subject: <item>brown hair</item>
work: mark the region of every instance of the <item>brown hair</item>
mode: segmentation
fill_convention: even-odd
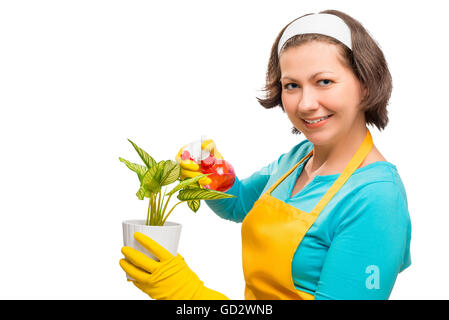
[[[380,130],[384,129],[388,122],[388,117],[387,106],[391,95],[392,87],[392,79],[383,53],[376,42],[359,22],[345,13],[335,10],[326,10],[319,13],[324,13],[333,14],[343,19],[351,30],[352,50],[334,38],[319,34],[305,34],[297,35],[287,40],[282,49],[281,53],[288,48],[295,47],[310,41],[323,41],[337,46],[342,58],[342,62],[352,70],[362,85],[366,86],[367,92],[359,107],[365,111],[365,119],[367,124],[375,125]],[[265,108],[271,108],[280,106],[285,113],[281,99],[282,87],[280,81],[281,73],[279,63],[279,57],[277,51],[279,41],[284,31],[291,22],[284,27],[278,35],[272,47],[267,69],[265,86],[262,90],[266,93],[265,98],[257,98],[258,102]],[[293,128],[291,133],[300,134],[299,130]]]

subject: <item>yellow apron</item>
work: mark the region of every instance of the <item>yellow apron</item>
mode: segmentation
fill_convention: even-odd
[[[252,209],[246,216],[242,223],[242,256],[244,277],[246,282],[245,293],[245,299],[251,300],[255,299],[264,300],[294,299],[299,300],[314,300],[313,295],[295,288],[292,277],[292,263],[295,252],[307,232],[327,204],[353,173],[362,163],[371,150],[373,143],[369,130],[367,130],[366,136],[359,148],[342,173],[310,213],[302,211],[270,195],[273,190],[299,165],[313,154],[313,150],[300,161],[267,190],[255,203]]]

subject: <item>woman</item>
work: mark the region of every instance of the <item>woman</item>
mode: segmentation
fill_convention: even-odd
[[[386,107],[392,90],[391,77],[382,52],[360,23],[342,12],[328,10],[315,14],[305,15],[293,21],[280,32],[272,48],[268,69],[265,90],[268,96],[258,101],[266,108],[280,106],[294,125],[293,134],[304,133],[306,139],[268,165],[244,180],[237,179],[227,193],[234,194],[237,198],[207,201],[208,206],[220,217],[242,223],[242,249],[246,299],[388,299],[398,273],[410,265],[410,247],[411,229],[405,190],[395,166],[387,161],[373,144],[367,125],[373,125],[382,130],[388,122]],[[202,283],[186,265],[182,258],[170,256],[147,237],[137,236],[149,248],[164,252],[157,270],[154,261],[148,258],[137,259],[133,251],[125,249],[125,256],[146,271],[135,284],[155,299],[174,298],[224,299],[224,295],[204,287]],[[180,160],[184,177],[197,175],[198,166]],[[135,266],[123,259],[122,266],[129,273]],[[213,155],[216,151],[215,143],[204,145]],[[175,293],[186,287],[191,287],[185,296]],[[200,180],[201,185],[208,185],[210,178]]]

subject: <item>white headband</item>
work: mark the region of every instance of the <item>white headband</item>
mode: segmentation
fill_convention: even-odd
[[[305,16],[294,21],[285,29],[280,39],[278,46],[278,56],[282,48],[286,41],[296,35],[315,33],[326,35],[335,38],[352,50],[351,33],[350,29],[342,19],[335,15],[331,14],[320,13]]]

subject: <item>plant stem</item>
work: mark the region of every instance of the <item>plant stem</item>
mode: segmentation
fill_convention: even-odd
[[[155,200],[154,203],[156,206],[156,212],[155,210],[156,214],[155,217],[154,217],[156,221],[155,222],[157,226],[159,223],[159,206],[161,202],[161,193],[159,192],[155,195],[157,196],[153,199]],[[159,202],[157,199],[158,195],[159,197]],[[157,205],[156,203],[157,200]]]
[[[160,205],[158,211],[158,225],[161,225],[162,218],[164,214],[165,211],[164,210],[168,202],[168,200],[164,207],[164,203],[164,199],[167,188],[166,186],[163,196],[160,199]],[[162,198],[162,202],[161,200]]]
[[[154,225],[155,221],[155,196],[157,195],[153,194],[151,196],[151,206],[150,221],[150,225]]]
[[[153,225],[157,225],[157,194],[154,194],[153,201]]]
[[[161,222],[163,218],[164,213],[170,199],[171,195],[169,197],[166,202],[164,207],[164,202],[163,198],[164,196],[165,198],[166,189],[168,188],[165,188],[163,197],[161,191],[160,192],[156,194],[152,194],[149,198],[149,203],[147,212],[147,216],[146,225],[164,225]]]
[[[152,204],[153,194],[151,194],[149,198],[149,210],[150,214],[149,225],[152,225]]]
[[[172,193],[168,198],[166,203],[165,204],[164,209],[163,207],[162,215],[164,215],[168,204],[172,195]]]
[[[149,223],[149,218],[151,203],[151,198],[150,196],[149,201],[147,213],[147,217],[146,224],[148,227]]]
[[[176,203],[167,214],[163,220],[162,223],[163,226],[165,222],[168,217],[173,210],[176,206],[183,202],[187,202],[185,201],[181,201],[177,203]]]

